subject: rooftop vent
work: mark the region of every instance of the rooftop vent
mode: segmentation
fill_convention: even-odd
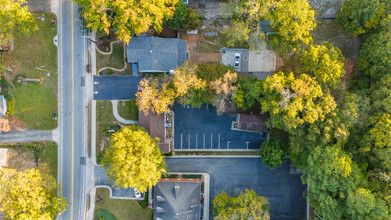
[[[179,194],[180,186],[175,186],[174,189],[174,197],[177,198],[178,198]]]

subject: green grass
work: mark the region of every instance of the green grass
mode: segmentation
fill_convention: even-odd
[[[205,36],[204,33],[207,32],[218,32],[212,28],[206,28],[203,30],[199,30],[198,35],[196,48],[196,52],[199,53],[219,53],[221,48],[225,47],[232,48],[249,48],[249,45],[245,42],[237,42],[233,47],[229,47],[227,44],[227,38],[224,34],[220,33],[219,33],[215,36]]]
[[[56,143],[51,141],[44,142],[45,144],[45,149],[41,158],[40,163],[44,163],[48,164],[50,170],[50,174],[56,178],[54,179],[57,179],[57,175],[58,159],[58,147]]]
[[[117,219],[113,214],[108,211],[104,209],[98,209],[100,210],[95,210],[94,215],[95,218],[99,220],[101,219],[108,220],[117,220]]]
[[[152,213],[152,209],[144,209],[139,206],[135,200],[109,199],[109,190],[107,189],[98,188],[96,191],[97,195],[101,195],[103,198],[103,203],[95,203],[95,210],[104,209],[111,213],[119,220],[147,220],[151,219]]]
[[[96,53],[97,65],[98,70],[102,68],[103,67],[111,67],[120,69],[124,68],[124,45],[121,43],[117,43],[113,44],[113,53],[109,55],[104,55],[98,52]]]
[[[96,104],[96,108],[97,116],[96,120],[97,126],[96,130],[97,140],[96,153],[97,155],[101,153],[100,147],[102,143],[103,144],[105,149],[110,146],[109,145],[109,140],[110,135],[106,134],[105,135],[105,130],[108,130],[111,126],[115,125],[116,120],[113,115],[112,109],[112,105],[110,101],[97,101]]]
[[[252,156],[254,155],[258,155],[258,151],[177,151],[176,150],[175,155],[248,155]]]
[[[51,115],[57,111],[57,48],[53,42],[54,35],[57,35],[56,25],[53,25],[50,20],[56,16],[52,13],[45,13],[45,21],[41,21],[36,18],[43,13],[33,14],[39,29],[28,36],[20,35],[16,35],[14,41],[14,50],[9,52],[10,57],[9,66],[15,71],[7,74],[7,78],[12,79],[18,75],[22,77],[41,79],[39,84],[33,82],[21,84],[10,90],[10,94],[15,98],[15,116],[27,123],[27,127],[33,129],[51,130],[57,127],[57,121],[51,121]],[[50,73],[50,77],[47,77],[46,73]],[[38,66],[41,70],[37,69]]]
[[[57,128],[57,120],[52,120],[53,113],[57,113],[57,98],[55,93],[49,88],[42,84],[30,83],[11,90],[10,93],[15,99],[15,116],[21,120],[26,122],[28,128],[42,130],[51,130]]]
[[[135,98],[132,99],[128,101],[119,101],[118,106],[118,114],[125,119],[130,120],[138,120],[138,107],[137,107]]]

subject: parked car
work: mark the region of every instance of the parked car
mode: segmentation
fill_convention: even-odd
[[[240,53],[235,53],[234,56],[234,68],[237,69],[240,67]]]

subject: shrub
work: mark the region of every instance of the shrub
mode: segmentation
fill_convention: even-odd
[[[188,7],[187,13],[187,17],[185,27],[188,30],[195,30],[200,28],[201,26],[201,20],[204,20],[205,18],[204,16],[198,13],[195,9],[189,8]]]
[[[112,69],[108,68],[108,70],[107,68],[105,72],[106,74],[107,75],[112,75],[114,73]]]
[[[13,115],[15,113],[14,110],[14,100],[11,100],[7,102],[7,113],[5,113],[9,116]]]
[[[259,154],[264,164],[268,166],[271,170],[278,167],[284,163],[286,159],[286,154],[284,149],[283,148],[283,144],[281,140],[277,138],[271,137],[269,140],[263,143],[262,144],[260,149]]]
[[[172,29],[177,30],[183,29],[186,22],[188,11],[186,5],[182,2],[184,1],[178,1],[178,2],[175,7],[176,9],[172,18],[166,21],[165,19],[164,23],[165,25]]]

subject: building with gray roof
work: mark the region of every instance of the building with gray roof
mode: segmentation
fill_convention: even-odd
[[[201,201],[200,197],[201,193],[201,182],[159,182],[154,189],[154,200],[153,204],[154,210],[154,220],[200,220],[201,216]]]
[[[153,37],[152,35],[144,34],[137,37],[133,37],[129,42],[126,48],[127,60],[128,63],[138,63],[138,72],[170,72],[170,70],[174,70],[177,66],[182,64],[186,62],[187,58],[186,45],[187,41],[174,38],[167,38]]]

